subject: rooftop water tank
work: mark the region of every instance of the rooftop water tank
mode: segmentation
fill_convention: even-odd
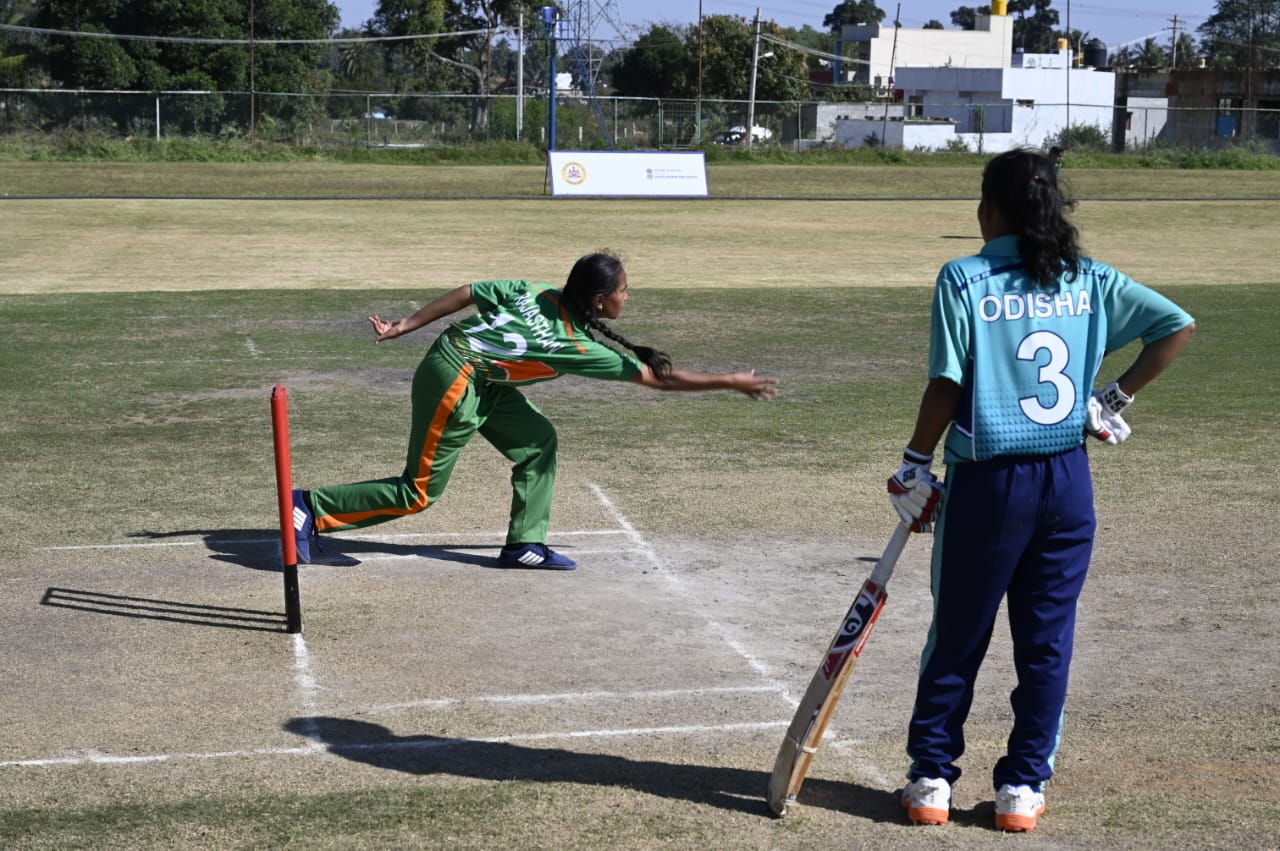
[[[1088,67],[1099,68],[1108,67],[1108,54],[1107,45],[1099,39],[1093,38],[1084,44],[1083,57],[1084,65]]]

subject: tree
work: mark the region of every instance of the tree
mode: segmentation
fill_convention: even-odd
[[[1052,0],[1010,0],[1008,10],[1011,14],[1016,13],[1017,17],[1014,22],[1013,40],[1015,45],[1023,48],[1026,53],[1048,53],[1056,51],[1057,28],[1059,23],[1059,13],[1050,7]]]
[[[944,25],[939,21],[935,19],[932,19],[924,24],[923,29],[933,29],[940,30],[945,29]]]
[[[32,64],[32,46],[28,37],[14,35],[6,31],[0,31],[0,85],[13,86],[21,85],[27,72]],[[32,0],[0,0],[0,23],[13,26],[25,25],[30,22],[34,12]]]
[[[1168,67],[1170,58],[1167,50],[1152,37],[1148,37],[1143,42],[1140,48],[1132,60],[1132,64],[1141,69],[1158,69]]]
[[[369,26],[380,36],[440,36],[436,38],[420,38],[400,43],[398,50],[429,87],[441,88],[459,84],[477,96],[471,102],[470,128],[473,133],[488,127],[490,100],[488,96],[498,82],[495,72],[495,33],[503,21],[515,21],[522,10],[526,20],[540,20],[530,4],[517,0],[380,0]]]
[[[783,35],[784,39],[812,50],[830,54],[834,54],[836,47],[836,33],[829,31],[816,30],[808,24],[799,29],[793,28],[786,28]],[[807,63],[810,70],[818,70],[825,62],[816,56],[808,55]]]
[[[1023,48],[1027,53],[1047,53],[1056,51],[1057,28],[1059,21],[1059,13],[1051,7],[1052,0],[1008,0],[1008,14],[1017,16],[1014,22],[1013,39],[1015,46]],[[983,9],[967,6],[961,6],[951,12],[950,17],[953,25],[966,30],[975,29],[977,16]]]
[[[150,90],[175,89],[248,90],[252,71],[254,90],[294,93],[313,92],[322,81],[314,72],[324,51],[321,46],[306,44],[280,45],[265,43],[277,39],[318,39],[328,37],[336,27],[339,10],[327,0],[256,0],[252,22],[245,0],[147,0],[126,3],[115,0],[47,0],[36,5],[35,26],[64,30],[157,37],[156,41],[79,37],[49,38],[44,58],[55,81],[66,87],[91,89],[118,88]],[[163,40],[166,35],[241,42],[214,45]],[[281,99],[275,106],[286,114],[297,108],[296,99]],[[249,37],[254,39],[252,64],[250,58]]]
[[[976,29],[977,8],[969,6],[962,6],[950,12],[950,18],[953,25],[961,29],[968,30]]]
[[[870,24],[876,24],[880,22],[886,17],[886,13],[876,5],[875,0],[846,0],[834,8],[832,12],[824,17],[823,27],[833,33],[838,33],[843,25]]]
[[[337,7],[327,0],[254,0],[254,38],[262,41],[299,39],[303,40],[326,39],[334,33],[340,20]],[[255,44],[254,70],[255,76],[254,88],[259,91],[295,93],[312,91],[309,81],[311,73],[318,65],[323,48],[316,45],[276,44]],[[188,6],[200,4],[183,3]]]
[[[384,75],[386,64],[385,51],[381,43],[370,40],[364,40],[344,43],[338,49],[338,70],[342,77],[356,85],[370,86],[376,83]],[[350,29],[339,34],[340,36],[358,38],[360,33]]]
[[[1179,33],[1175,42],[1174,53],[1172,60],[1173,67],[1190,67],[1198,62],[1198,51],[1196,43],[1192,36],[1184,31]]]
[[[750,87],[754,42],[753,26],[740,16],[714,15],[703,18],[703,94],[730,100],[747,100],[751,94]],[[757,70],[756,98],[762,100],[794,101],[807,99],[809,90],[806,60],[803,52],[776,44],[762,42]],[[783,30],[773,21],[763,21],[760,32],[778,38],[783,38]],[[690,33],[690,55],[697,56],[697,28]],[[765,58],[764,53],[774,54]]]
[[[1280,0],[1217,0],[1216,11],[1197,29],[1201,36],[1201,47],[1208,65],[1215,68],[1275,68],[1280,61]]]
[[[687,96],[692,88],[696,91],[696,62],[678,35],[665,25],[653,25],[624,54],[613,74],[613,85],[618,94],[623,96],[664,98]],[[696,51],[696,33],[694,47]]]

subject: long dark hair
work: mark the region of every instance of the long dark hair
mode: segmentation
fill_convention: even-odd
[[[666,354],[650,347],[633,344],[598,318],[597,307],[599,299],[611,295],[620,285],[623,266],[619,258],[608,252],[601,251],[583,256],[574,265],[569,274],[562,294],[565,301],[585,317],[588,325],[608,338],[632,351],[638,359],[647,365],[659,380],[666,380],[670,376],[672,365],[670,357]]]
[[[1042,287],[1052,286],[1066,272],[1068,280],[1073,280],[1079,271],[1080,252],[1078,231],[1067,219],[1067,213],[1076,206],[1060,190],[1052,161],[1038,151],[1022,148],[1002,153],[988,162],[984,170],[982,184],[982,201],[996,210],[1018,239],[1018,250],[1030,276]]]

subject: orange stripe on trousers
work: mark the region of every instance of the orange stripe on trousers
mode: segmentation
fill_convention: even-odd
[[[330,515],[326,517],[317,518],[317,531],[324,531],[324,527],[330,528],[355,524],[376,516],[404,516],[425,510],[428,505],[427,488],[434,459],[447,423],[469,383],[469,379],[474,370],[470,364],[464,364],[459,373],[436,408],[424,442],[414,483],[417,499],[406,509],[396,507],[355,513]],[[323,521],[337,521],[329,524]]]

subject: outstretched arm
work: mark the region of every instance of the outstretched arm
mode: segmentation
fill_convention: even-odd
[[[657,377],[647,365],[641,364],[642,371],[636,382],[645,386],[663,390],[680,391],[705,391],[723,389],[733,390],[758,400],[767,400],[777,395],[778,378],[771,376],[758,376],[754,370],[732,373],[709,373],[673,368],[665,380]]]
[[[379,342],[401,336],[461,310],[474,303],[471,294],[470,283],[456,288],[437,298],[408,317],[389,322],[377,316],[368,317],[377,336],[375,342]]]

